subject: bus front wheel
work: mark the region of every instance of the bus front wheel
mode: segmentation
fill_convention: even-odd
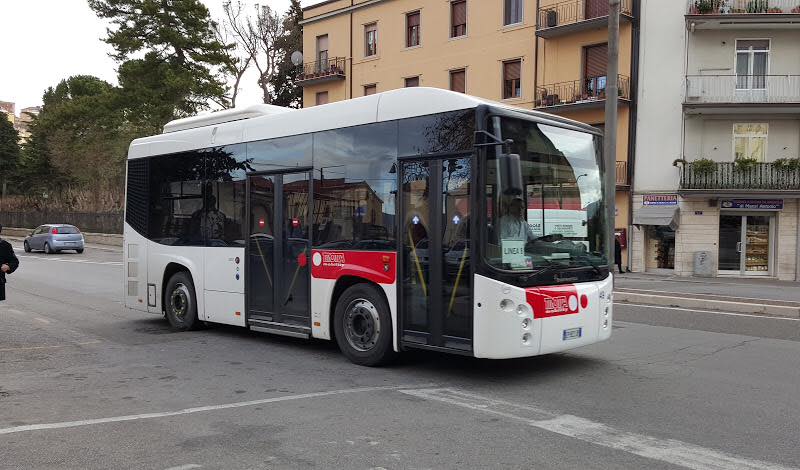
[[[384,364],[392,360],[395,355],[392,345],[392,323],[388,304],[378,288],[369,284],[356,284],[346,289],[339,298],[336,305],[334,316],[335,337],[339,347],[343,354],[354,363],[366,366],[376,366]]]
[[[171,277],[167,284],[164,299],[166,316],[172,327],[178,331],[185,331],[195,329],[199,326],[200,322],[197,317],[197,305],[195,291],[192,279],[187,272],[178,272]]]

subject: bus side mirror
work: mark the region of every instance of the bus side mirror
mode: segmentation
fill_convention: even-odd
[[[499,168],[501,185],[504,189],[503,193],[507,196],[518,196],[523,195],[524,189],[520,158],[519,154],[504,154],[499,154]]]

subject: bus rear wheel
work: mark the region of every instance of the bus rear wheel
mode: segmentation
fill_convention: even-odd
[[[200,322],[197,317],[197,304],[194,285],[192,280],[188,273],[184,272],[178,272],[171,277],[167,284],[164,299],[166,316],[173,329],[180,331],[185,331],[195,329],[200,326]]]
[[[334,315],[334,325],[335,337],[339,347],[343,354],[354,363],[366,366],[377,366],[390,362],[396,355],[392,343],[393,332],[389,307],[384,297],[375,286],[367,284],[356,284],[346,289],[339,298],[336,305]]]

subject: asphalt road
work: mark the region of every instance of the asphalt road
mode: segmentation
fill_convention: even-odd
[[[607,342],[562,354],[499,362],[422,352],[405,354],[396,365],[375,370],[356,366],[344,359],[333,344],[265,335],[225,326],[187,333],[172,333],[163,318],[124,310],[119,303],[122,267],[117,252],[88,249],[84,254],[21,255],[22,266],[8,284],[9,300],[0,305],[0,469],[51,468],[237,469],[242,468],[474,468],[743,469],[800,467],[800,323],[796,320],[633,306],[617,306],[614,336]]]

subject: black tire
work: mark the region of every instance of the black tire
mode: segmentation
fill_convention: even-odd
[[[26,241],[25,240],[23,244],[24,250],[24,252],[29,253],[31,252],[31,249],[28,242]]]
[[[81,254],[84,252],[84,249],[76,249],[76,251],[75,249],[76,253]]]
[[[191,276],[186,272],[178,272],[171,277],[166,286],[164,298],[164,303],[165,315],[174,330],[179,331],[186,331],[196,329],[200,326],[201,322],[197,319],[197,303],[194,285]]]
[[[334,327],[335,337],[340,349],[345,356],[354,363],[366,366],[376,366],[386,364],[395,358],[396,354],[393,348],[393,330],[389,306],[381,292],[373,285],[363,283],[351,286],[342,293],[336,304],[334,315]]]
[[[50,247],[50,246],[48,242],[45,242],[44,247],[44,253],[48,254],[52,254],[56,252]]]

